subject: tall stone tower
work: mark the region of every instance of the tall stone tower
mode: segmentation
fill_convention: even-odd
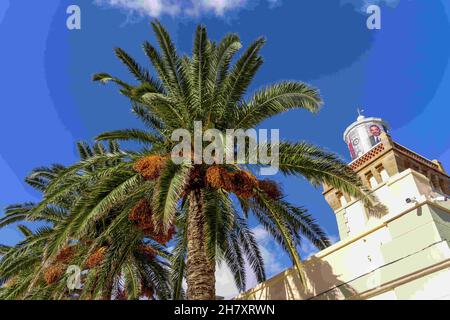
[[[393,141],[388,132],[388,125],[380,118],[366,118],[360,115],[357,120],[344,131],[344,140],[348,147],[353,160],[349,165],[360,177],[364,183],[387,209],[386,215],[391,216],[421,199],[431,200],[450,195],[449,177],[438,160],[430,160]],[[339,230],[340,238],[345,239],[360,232],[366,228],[379,222],[383,217],[371,217],[360,201],[356,201],[347,195],[343,194],[328,186],[324,186],[324,196],[336,215]]]
[[[383,213],[374,214],[367,209],[361,201],[328,186],[324,186],[323,195],[335,214],[341,240],[328,248],[319,252],[304,262],[308,281],[306,287],[300,283],[296,272],[291,268],[240,296],[251,299],[450,299],[450,201],[447,197],[450,193],[450,178],[438,160],[430,160],[397,143],[390,137],[387,123],[378,118],[367,118],[361,115],[344,131],[344,141],[348,146],[352,161],[348,164],[360,177],[365,185],[384,207]]]

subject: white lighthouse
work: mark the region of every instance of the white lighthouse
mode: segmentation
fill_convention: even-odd
[[[359,115],[356,122],[352,123],[344,132],[344,140],[348,147],[351,157],[353,160],[361,156],[367,152],[377,144],[381,142],[383,135],[388,133],[388,124],[381,119],[372,117],[367,118],[361,114],[359,110]]]
[[[374,215],[369,212],[361,201],[325,185],[323,195],[335,214],[341,240],[328,248],[319,252],[304,262],[308,281],[306,286],[301,285],[295,270],[288,269],[237,298],[265,300],[320,299],[450,299],[450,202],[447,197],[450,193],[450,177],[438,161],[428,159],[393,141],[389,135],[387,124],[380,118],[365,117],[360,114],[356,122],[352,123],[344,132],[344,141],[349,146],[352,162],[348,164],[360,177],[365,184],[384,206],[385,210],[381,215]]]

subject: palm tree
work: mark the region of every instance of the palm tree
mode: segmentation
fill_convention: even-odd
[[[42,258],[46,253],[46,241],[51,240],[52,228],[41,228],[34,232],[23,226],[19,226],[19,230],[24,234],[25,239],[14,247],[2,246],[0,254],[3,255],[0,267],[0,278],[3,285],[0,289],[0,299],[6,300],[29,299],[33,300],[88,299],[137,299],[141,297],[166,299],[170,297],[170,292],[166,260],[161,260],[157,258],[161,251],[166,258],[168,252],[156,248],[141,240],[135,240],[140,236],[135,234],[119,237],[110,245],[92,253],[95,247],[91,247],[85,241],[63,248],[57,256],[47,265]],[[71,272],[69,266],[84,266],[79,270],[81,277],[81,288],[69,290],[67,285]],[[94,238],[87,242],[95,242]]]
[[[198,26],[195,35],[192,56],[179,56],[168,33],[159,22],[151,23],[160,46],[160,51],[147,42],[142,46],[157,74],[155,78],[122,49],[115,50],[117,56],[127,67],[139,84],[133,85],[106,73],[96,74],[93,79],[102,83],[113,82],[120,86],[120,92],[130,99],[133,111],[147,129],[126,129],[103,133],[97,137],[98,141],[122,140],[142,143],[144,147],[137,152],[124,154],[115,152],[88,159],[68,168],[50,184],[40,208],[61,196],[83,185],[81,181],[74,182],[67,178],[82,170],[86,170],[99,162],[118,161],[116,165],[100,171],[92,171],[96,181],[73,208],[73,218],[55,244],[54,252],[67,240],[66,234],[82,235],[89,226],[102,219],[111,208],[123,208],[119,220],[127,216],[127,211],[145,206],[144,216],[152,220],[152,227],[161,236],[176,232],[172,261],[173,299],[181,298],[182,277],[187,277],[187,299],[215,299],[215,264],[224,261],[231,267],[239,290],[245,289],[245,263],[248,262],[260,281],[264,280],[265,274],[257,244],[246,220],[251,214],[259,221],[290,256],[303,280],[302,265],[297,249],[304,236],[320,249],[329,245],[329,240],[305,209],[294,206],[284,199],[280,186],[275,181],[259,179],[250,171],[262,164],[253,165],[236,163],[218,164],[196,164],[191,158],[179,165],[171,160],[171,153],[176,143],[170,138],[174,130],[182,128],[194,133],[194,121],[202,121],[203,130],[214,128],[223,132],[227,129],[249,129],[278,114],[298,108],[317,113],[322,103],[319,92],[303,83],[288,81],[270,85],[258,91],[249,99],[244,98],[249,86],[263,62],[260,51],[265,42],[262,38],[256,40],[232,63],[235,56],[242,46],[237,34],[228,34],[218,43],[211,41],[204,26]],[[305,177],[315,186],[325,183],[364,201],[369,204],[371,200],[366,194],[359,179],[337,156],[305,142],[297,143],[281,142],[279,149],[279,168],[282,174]]]
[[[107,217],[95,225],[85,234],[79,237],[72,237],[56,255],[50,255],[55,240],[60,238],[66,224],[72,219],[71,208],[85,189],[79,189],[60,197],[40,210],[35,210],[40,204],[28,203],[9,206],[6,210],[6,215],[0,221],[0,228],[16,222],[27,221],[40,222],[44,224],[34,232],[22,225],[17,226],[26,238],[14,247],[1,246],[0,257],[0,283],[6,283],[0,290],[0,299],[64,299],[77,297],[81,299],[119,299],[123,298],[134,299],[144,296],[151,298],[155,297],[166,299],[170,297],[169,274],[168,262],[170,255],[164,247],[152,238],[146,238],[127,220],[127,225],[121,224],[119,228],[113,225],[114,218],[120,214],[120,207],[110,211]],[[54,165],[35,169],[25,182],[37,190],[45,193],[49,184],[66,169],[60,165]],[[84,143],[77,143],[80,155],[84,160],[107,153],[120,152],[117,143],[111,141],[108,151],[99,142],[92,148]],[[70,292],[67,287],[67,276],[65,272],[69,265],[80,266],[84,269],[82,290]],[[90,171],[100,171],[101,165],[95,168],[91,167]],[[113,162],[102,166],[118,164]],[[82,178],[73,175],[72,179]]]

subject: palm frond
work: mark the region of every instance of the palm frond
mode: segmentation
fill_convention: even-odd
[[[176,210],[180,196],[186,182],[190,168],[190,166],[186,164],[176,165],[169,159],[158,181],[158,186],[154,196],[155,219],[162,224],[163,230],[166,232],[174,221]]]
[[[230,73],[225,79],[222,91],[224,107],[227,108],[237,108],[236,104],[240,101],[259,68],[262,65],[263,61],[259,53],[265,42],[265,39],[260,38],[251,44],[238,60]]]
[[[303,83],[293,82],[284,82],[267,87],[256,93],[252,99],[248,103],[244,103],[237,111],[234,128],[252,128],[267,119],[278,114],[297,108],[302,108],[313,112],[317,112],[322,103],[320,96],[317,90],[310,87]]]
[[[161,143],[161,139],[157,136],[148,132],[136,129],[126,129],[124,130],[117,130],[103,133],[94,138],[98,141],[111,140],[115,140],[130,141],[130,140],[147,144]]]
[[[288,175],[293,175],[302,176],[309,180],[314,185],[318,185],[324,183],[352,196],[363,200],[366,205],[371,207],[375,201],[375,198],[369,194],[359,178],[346,164],[335,155],[325,151],[317,147],[303,142],[304,143],[281,143],[279,147],[279,168],[282,173]]]
[[[19,229],[19,230],[26,238],[32,235],[33,233],[29,228],[23,225],[20,225],[16,227]]]

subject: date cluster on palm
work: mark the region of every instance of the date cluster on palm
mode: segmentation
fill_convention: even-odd
[[[184,189],[182,193],[182,197],[184,197],[188,196],[190,192],[194,190],[198,190],[202,189],[206,186],[205,181],[205,170],[203,166],[201,165],[194,165],[192,169],[190,170],[186,185],[185,184]]]
[[[136,161],[133,166],[133,170],[139,173],[144,179],[148,180],[152,180],[156,179],[160,176],[161,172],[165,166],[168,159],[164,157],[156,155],[149,156],[143,157]]]
[[[144,245],[139,248],[139,252],[147,257],[147,259],[152,260],[156,257],[157,253],[155,249],[152,246],[148,245]]]
[[[142,230],[145,236],[154,240],[159,243],[163,245],[167,244],[172,239],[174,234],[176,230],[173,224],[166,233],[161,228],[157,228],[155,222],[153,218],[153,214],[150,203],[147,199],[141,199],[130,212],[128,217],[130,221],[134,222],[139,229]]]
[[[108,247],[104,246],[102,246],[91,254],[89,256],[85,263],[86,268],[91,269],[92,269],[98,266],[102,263],[105,258],[106,250],[107,252]]]
[[[65,270],[65,265],[62,263],[55,263],[46,268],[44,272],[44,279],[47,284],[47,285],[51,285],[55,283],[60,280],[61,276],[64,274]]]
[[[272,180],[266,179],[258,181],[258,188],[263,192],[270,198],[276,200],[280,199],[283,195],[280,187],[278,183]]]
[[[226,168],[219,166],[210,166],[206,172],[206,183],[211,187],[217,189],[223,189],[229,192],[235,193],[238,196],[245,199],[251,198],[255,196],[255,190],[259,189],[272,199],[279,199],[282,195],[279,186],[276,182],[269,180],[259,180],[252,174],[246,171],[240,170],[233,172],[228,171]]]
[[[258,180],[254,175],[247,171],[241,170],[230,172],[224,167],[217,165],[210,166],[205,173],[201,168],[201,166],[195,165],[191,172],[183,194],[184,196],[188,194],[190,190],[200,189],[206,185],[216,189],[223,189],[245,199],[253,198],[255,195],[255,189],[259,189],[272,199],[278,199],[282,197],[282,193],[278,184],[274,181],[266,179],[264,180]],[[159,177],[169,158],[156,155],[152,155],[143,157],[135,162],[133,169],[141,175],[145,180],[155,180]],[[139,215],[135,217],[130,216],[130,220],[139,222],[141,229],[146,229],[147,224],[149,228],[152,223],[150,205],[147,209],[145,203],[140,203],[130,215]],[[146,209],[150,214],[137,214]]]
[[[60,252],[56,255],[55,260],[56,262],[65,264],[69,262],[75,254],[75,247],[73,246],[67,246],[69,247],[65,247],[59,251]]]
[[[76,252],[75,246],[68,246],[61,249],[56,256],[53,261],[51,265],[45,269],[43,274],[45,282],[49,285],[53,284],[60,280],[66,269],[69,262],[74,256]]]

